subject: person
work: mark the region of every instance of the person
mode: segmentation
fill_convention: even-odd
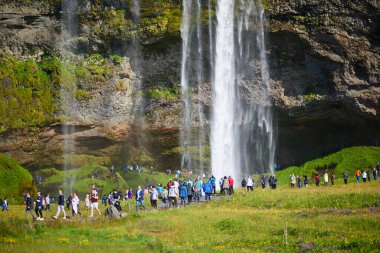
[[[67,209],[70,210],[72,203],[71,204],[72,200],[72,196],[70,194],[66,201]]]
[[[212,184],[213,188],[213,193],[215,196],[216,192],[216,179],[213,174],[210,179],[210,183]]]
[[[158,184],[157,189],[159,196],[160,196],[163,191],[163,189],[162,184]]]
[[[102,199],[102,200],[101,204],[105,206],[107,206],[107,195],[104,195]]]
[[[213,186],[211,182],[211,180],[210,180],[204,185],[203,189],[205,193],[205,201],[209,201],[211,200],[211,196],[213,192]]]
[[[169,207],[170,209],[173,204],[176,208],[177,204],[177,199],[176,188],[174,185],[172,186],[168,189],[168,197],[169,203]],[[198,185],[197,183],[196,185]]]
[[[243,178],[241,184],[243,192],[247,192],[247,182],[246,178]]]
[[[187,181],[187,190],[188,204],[190,204],[192,200],[193,191],[191,183],[188,183]]]
[[[121,206],[120,201],[122,198],[121,194],[114,189],[112,195],[113,200],[112,202],[115,208],[120,212],[122,211],[122,207]]]
[[[4,199],[1,204],[2,210],[3,211],[8,211],[8,204],[7,197],[4,197]]]
[[[367,172],[365,171],[363,171],[361,175],[362,177],[363,182],[364,184],[367,180]]]
[[[35,212],[37,216],[37,219],[35,220],[43,220],[43,216],[42,212],[43,208],[43,199],[40,192],[37,192],[37,195],[35,205]]]
[[[63,219],[66,219],[66,214],[64,206],[65,202],[64,196],[62,190],[59,190],[58,203],[57,208],[57,212],[55,216],[52,217],[55,219],[57,219],[61,211],[62,211],[63,215]]]
[[[193,198],[194,202],[198,202],[200,201],[201,189],[200,184],[197,182],[200,180],[196,179],[193,185]]]
[[[90,217],[93,217],[93,213],[94,209],[97,210],[99,215],[101,215],[101,213],[98,207],[98,203],[99,199],[98,192],[96,188],[93,188],[90,199],[91,203],[91,210]]]
[[[371,175],[370,170],[368,170],[367,175],[367,181],[370,182],[371,182]]]
[[[163,206],[166,207],[167,207],[168,201],[168,191],[166,185],[163,189],[162,193],[161,194],[161,199],[163,203]]]
[[[157,209],[157,208],[158,192],[155,186],[152,186],[150,190],[151,200],[152,208]]]
[[[186,200],[188,197],[187,192],[187,188],[186,184],[181,184],[179,192],[179,195],[181,199],[181,203],[179,204],[184,205],[186,204]]]
[[[302,177],[301,176],[297,176],[297,186],[298,188],[302,188]]]
[[[249,191],[253,191],[254,189],[254,181],[251,176],[248,176],[247,181],[247,189],[248,193]]]
[[[315,177],[316,186],[319,187],[320,183],[320,177],[318,173]]]
[[[49,210],[50,212],[51,202],[50,196],[48,193],[47,196],[45,198],[45,204],[46,202],[45,210]]]
[[[296,178],[294,174],[291,174],[290,177],[290,181],[291,189],[294,189],[295,187],[296,182]]]
[[[79,204],[80,200],[76,193],[74,191],[72,198],[72,213],[73,217],[77,214],[79,214],[81,217],[82,213],[79,210]]]
[[[229,186],[230,188],[229,183],[229,181],[226,176],[223,178],[223,191],[224,195],[228,195],[229,193]]]
[[[221,195],[225,194],[224,193],[223,189],[223,185],[224,181],[223,178],[220,178],[219,180],[220,194]]]
[[[307,175],[304,175],[303,179],[304,177],[304,182],[305,188],[308,188],[309,180]]]
[[[261,178],[261,183],[262,189],[265,189],[266,185],[266,179],[265,175],[262,175]]]
[[[139,184],[138,189],[136,192],[136,197],[135,195],[136,201],[136,212],[138,212],[140,204],[142,206],[145,211],[146,208],[144,204],[144,189],[143,191],[141,187]]]
[[[377,181],[378,171],[376,167],[373,171],[373,175],[374,181]]]
[[[85,208],[87,211],[90,207],[90,201],[89,194],[86,194],[85,201]]]
[[[348,174],[347,169],[343,174],[344,184],[347,184],[348,182],[349,172]]]
[[[324,179],[324,186],[328,186],[329,177],[327,172],[325,172],[323,177]]]
[[[35,219],[36,221],[36,218],[33,212],[33,200],[29,192],[26,193],[26,197],[24,201],[24,202],[26,206],[25,217],[26,220],[27,218],[28,213],[30,213],[34,221]]]
[[[358,168],[355,172],[354,176],[356,177],[356,182],[357,184],[360,183],[361,170],[359,169]]]
[[[272,189],[276,189],[277,185],[277,179],[275,175],[272,175]]]
[[[133,197],[133,193],[132,189],[129,189],[128,192],[128,199],[132,199]]]
[[[229,189],[229,193],[231,196],[234,192],[234,187],[233,189],[234,183],[234,179],[230,176],[228,177]]]

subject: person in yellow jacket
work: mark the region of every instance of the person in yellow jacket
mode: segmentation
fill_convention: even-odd
[[[354,175],[355,175],[356,179],[356,183],[359,183],[360,182],[361,170],[359,169],[357,169]]]

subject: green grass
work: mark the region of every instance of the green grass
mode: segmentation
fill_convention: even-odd
[[[33,183],[33,179],[31,174],[25,169],[18,164],[16,160],[13,159],[2,154],[0,154],[0,180],[1,184],[0,189],[0,198],[2,199],[7,196],[9,200],[10,196],[21,196],[24,191],[30,191],[34,192],[35,190]]]
[[[373,168],[380,160],[380,147],[375,147],[360,146],[356,147],[346,148],[336,153],[329,155],[328,156],[310,161],[299,167],[294,166],[277,172],[276,175],[280,184],[286,183],[287,185],[289,182],[289,175],[293,173],[296,175],[308,175],[309,177],[314,174],[319,172],[320,175],[326,170],[330,172],[332,169],[336,176],[338,184],[339,183],[343,182],[343,174],[346,169],[349,173],[351,179],[353,179],[355,170],[358,168],[363,169],[368,171],[369,167]]]
[[[20,219],[23,215],[23,207],[19,206],[11,207],[10,211],[0,216],[0,245],[4,252],[18,252],[28,246],[28,252],[71,252],[78,249],[82,252],[102,252],[109,250],[116,252],[298,252],[309,248],[309,252],[379,252],[380,244],[378,237],[380,230],[380,181],[364,184],[354,184],[323,187],[314,187],[292,190],[284,186],[276,190],[264,189],[257,189],[252,193],[237,192],[235,196],[214,201],[209,203],[171,210],[141,212],[137,215],[132,211],[126,218],[118,221],[107,221],[102,217],[91,221],[86,210],[82,219],[61,220],[31,223]],[[54,214],[55,210],[44,213],[47,218]],[[122,202],[124,209],[126,204]]]

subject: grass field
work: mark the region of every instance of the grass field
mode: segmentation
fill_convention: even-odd
[[[247,193],[238,192],[232,197],[223,197],[210,203],[198,204],[172,210],[144,211],[137,214],[132,210],[124,220],[108,221],[103,217],[92,220],[85,211],[82,219],[76,218],[65,220],[35,222],[23,220],[23,206],[10,207],[10,211],[0,213],[0,247],[2,252],[164,252],[380,252],[380,181],[368,183],[339,185],[318,188],[312,184],[308,189],[296,189],[292,190],[284,185],[275,190],[267,189],[257,189],[253,192]],[[56,210],[44,213],[46,217],[51,217]]]

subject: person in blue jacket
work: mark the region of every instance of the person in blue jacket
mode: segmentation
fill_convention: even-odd
[[[209,201],[211,200],[211,196],[213,192],[213,186],[211,182],[211,180],[210,180],[204,185],[203,189],[205,193],[205,198],[206,202],[207,200]]]
[[[179,191],[179,195],[181,199],[181,203],[179,204],[184,205],[186,204],[186,199],[188,196],[187,192],[187,188],[185,184],[181,184]]]
[[[144,210],[146,209],[146,208],[144,204],[144,190],[141,189],[141,186],[138,186],[138,190],[136,192],[136,212],[138,212],[140,203]]]
[[[37,215],[37,219],[35,220],[41,220],[42,222],[43,218],[42,211],[44,209],[43,206],[43,199],[40,192],[37,192],[37,196],[36,200],[35,211]]]
[[[211,180],[209,180],[213,187],[213,194],[216,194],[216,179],[213,174],[210,179]]]

